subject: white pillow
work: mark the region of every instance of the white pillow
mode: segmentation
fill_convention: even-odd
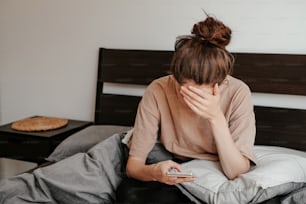
[[[228,180],[222,172],[219,162],[200,160],[194,160],[182,164],[183,169],[192,171],[196,177],[195,182],[188,182],[177,185],[182,191],[194,201],[198,203],[199,200],[204,202],[218,204],[229,203],[233,204],[254,203],[258,203],[271,198],[277,195],[285,194],[301,187],[306,181],[306,153],[301,151],[286,148],[271,146],[255,146],[254,151],[257,157],[258,161],[257,165],[252,167],[249,172],[241,175],[237,178],[233,180]]]

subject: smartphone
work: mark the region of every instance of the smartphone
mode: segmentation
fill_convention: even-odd
[[[183,172],[173,171],[169,171],[171,172],[167,172],[167,176],[180,177],[194,177],[192,172]]]

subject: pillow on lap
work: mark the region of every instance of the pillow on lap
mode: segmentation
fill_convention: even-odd
[[[177,185],[181,190],[195,202],[199,200],[209,203],[229,203],[233,204],[254,203],[259,203],[278,195],[283,195],[302,187],[306,181],[306,153],[301,151],[286,148],[271,146],[255,146],[254,151],[258,160],[257,166],[252,166],[249,172],[241,175],[237,178],[229,181],[222,171],[219,162],[202,160],[193,160],[182,164],[183,169],[192,171],[196,178],[194,182],[188,182]]]

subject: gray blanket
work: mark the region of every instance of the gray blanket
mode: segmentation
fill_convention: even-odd
[[[60,204],[93,204],[97,203],[102,204],[115,203],[116,198],[115,191],[123,178],[125,173],[124,169],[127,153],[121,142],[124,133],[119,134],[115,134],[99,143],[93,147],[86,153],[78,153],[62,160],[52,165],[45,167],[36,169],[32,174],[26,173],[0,181],[0,204],[27,204],[31,203]],[[172,159],[173,157],[170,153],[165,150],[161,144],[157,143],[149,155],[147,163],[155,163],[163,160]],[[305,187],[280,198],[282,204],[299,204],[306,203],[306,189]],[[182,192],[198,203],[205,203],[199,200],[190,192],[182,186],[178,185]],[[271,202],[264,202],[267,204]]]
[[[15,204],[44,203],[49,204],[53,203],[68,204],[84,204],[88,203],[93,204],[97,203],[102,204],[113,203],[115,200],[115,190],[122,179],[123,174],[122,167],[124,156],[123,149],[120,147],[121,143],[121,134],[115,134],[91,148],[87,153],[79,153],[46,167],[36,169],[32,174],[26,173],[0,181],[0,204]]]

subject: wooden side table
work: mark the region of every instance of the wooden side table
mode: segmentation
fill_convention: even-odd
[[[0,126],[0,157],[2,157],[32,162],[39,164],[46,162],[45,158],[49,156],[52,153],[56,146],[66,138],[76,132],[87,127],[88,126],[93,124],[93,122],[87,121],[72,120],[68,120],[68,125],[64,127],[58,129],[46,131],[32,132],[26,132],[13,130],[11,127],[12,123]]]

